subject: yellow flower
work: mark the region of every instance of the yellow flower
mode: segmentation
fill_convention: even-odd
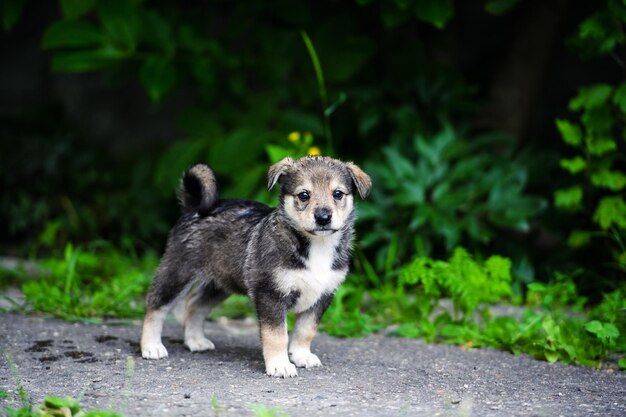
[[[295,143],[299,142],[300,140],[300,133],[301,132],[293,131],[287,137],[290,142]]]
[[[321,150],[317,146],[313,146],[309,148],[308,153],[309,156],[314,156],[321,155]]]

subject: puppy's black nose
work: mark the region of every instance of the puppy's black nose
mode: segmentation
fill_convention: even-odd
[[[328,225],[331,221],[332,216],[331,211],[325,208],[317,208],[314,213],[314,218],[317,225],[323,226]]]

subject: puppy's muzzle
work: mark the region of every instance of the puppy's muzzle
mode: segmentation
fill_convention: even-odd
[[[332,214],[330,210],[326,208],[317,208],[314,212],[314,217],[315,221],[318,226],[326,226],[331,223],[332,218]]]

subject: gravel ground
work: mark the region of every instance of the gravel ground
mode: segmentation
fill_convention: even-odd
[[[19,403],[17,394],[18,378],[34,402],[40,402],[46,394],[80,398],[84,409],[111,409],[129,416],[251,416],[254,406],[277,407],[291,416],[626,416],[626,373],[548,363],[489,349],[464,350],[457,346],[431,345],[418,341],[376,335],[361,339],[340,339],[320,334],[314,342],[314,349],[324,364],[323,368],[299,370],[299,377],[285,380],[265,376],[256,328],[253,323],[220,321],[206,323],[206,331],[217,347],[215,351],[191,354],[182,344],[182,329],[175,323],[167,322],[164,332],[164,343],[171,354],[166,360],[150,361],[141,359],[138,346],[140,324],[122,325],[92,325],[67,323],[50,318],[5,314],[0,316],[0,388],[10,393],[0,404],[16,407]],[[9,362],[14,362],[17,372],[12,371]]]

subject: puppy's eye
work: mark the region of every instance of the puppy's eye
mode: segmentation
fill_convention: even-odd
[[[304,202],[309,200],[310,198],[310,196],[308,192],[306,191],[302,191],[304,192],[300,192],[297,196],[299,199],[300,200]]]
[[[344,194],[343,192],[339,190],[335,190],[333,193],[333,198],[336,200],[341,200],[343,198]]]

